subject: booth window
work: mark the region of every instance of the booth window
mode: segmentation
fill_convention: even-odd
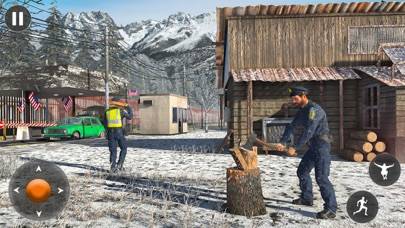
[[[143,103],[144,106],[152,106],[152,100],[144,100]]]
[[[374,86],[369,86],[363,89],[363,102],[364,106],[363,113],[363,128],[366,129],[379,129],[380,125],[379,98],[380,100],[380,90],[379,85],[372,85]]]
[[[178,109],[177,108],[173,108],[172,111],[172,123],[177,123],[178,121]]]

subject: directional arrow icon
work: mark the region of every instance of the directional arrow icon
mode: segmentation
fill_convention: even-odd
[[[40,217],[42,213],[42,211],[36,211],[37,216]]]
[[[58,187],[58,194],[62,193],[64,190]]]
[[[42,171],[39,165],[36,170],[36,172],[41,172]]]
[[[19,194],[19,187],[15,188],[17,189],[14,189],[15,192]]]

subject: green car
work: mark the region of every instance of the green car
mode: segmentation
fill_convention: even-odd
[[[79,117],[69,117],[62,120],[58,122],[57,126],[52,127],[48,127],[44,129],[44,138],[48,139],[53,138],[71,138],[75,139],[97,137],[105,137],[105,129],[99,118],[95,117],[87,116],[81,116]]]

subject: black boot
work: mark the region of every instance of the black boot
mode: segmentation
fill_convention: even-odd
[[[328,209],[324,209],[323,211],[317,213],[316,217],[319,219],[332,219],[336,217],[336,213]]]
[[[118,169],[116,164],[112,164],[110,169],[110,173],[115,173],[119,170]]]
[[[296,199],[295,198],[292,202],[293,204],[300,205],[313,206],[313,201],[306,201],[300,198]]]

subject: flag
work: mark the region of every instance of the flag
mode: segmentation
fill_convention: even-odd
[[[39,100],[37,96],[35,96],[34,92],[32,92],[29,94],[29,98],[28,96],[31,105],[34,109],[36,112],[41,106],[41,102],[40,104]]]
[[[25,102],[26,104],[25,98],[22,98],[22,99],[19,103],[17,108],[19,112],[23,112],[25,109]]]
[[[139,91],[135,89],[129,89],[128,92],[128,96],[139,96]]]
[[[65,111],[67,112],[72,108],[73,104],[73,100],[71,96],[67,96],[69,97],[63,97],[62,100],[64,107]]]

